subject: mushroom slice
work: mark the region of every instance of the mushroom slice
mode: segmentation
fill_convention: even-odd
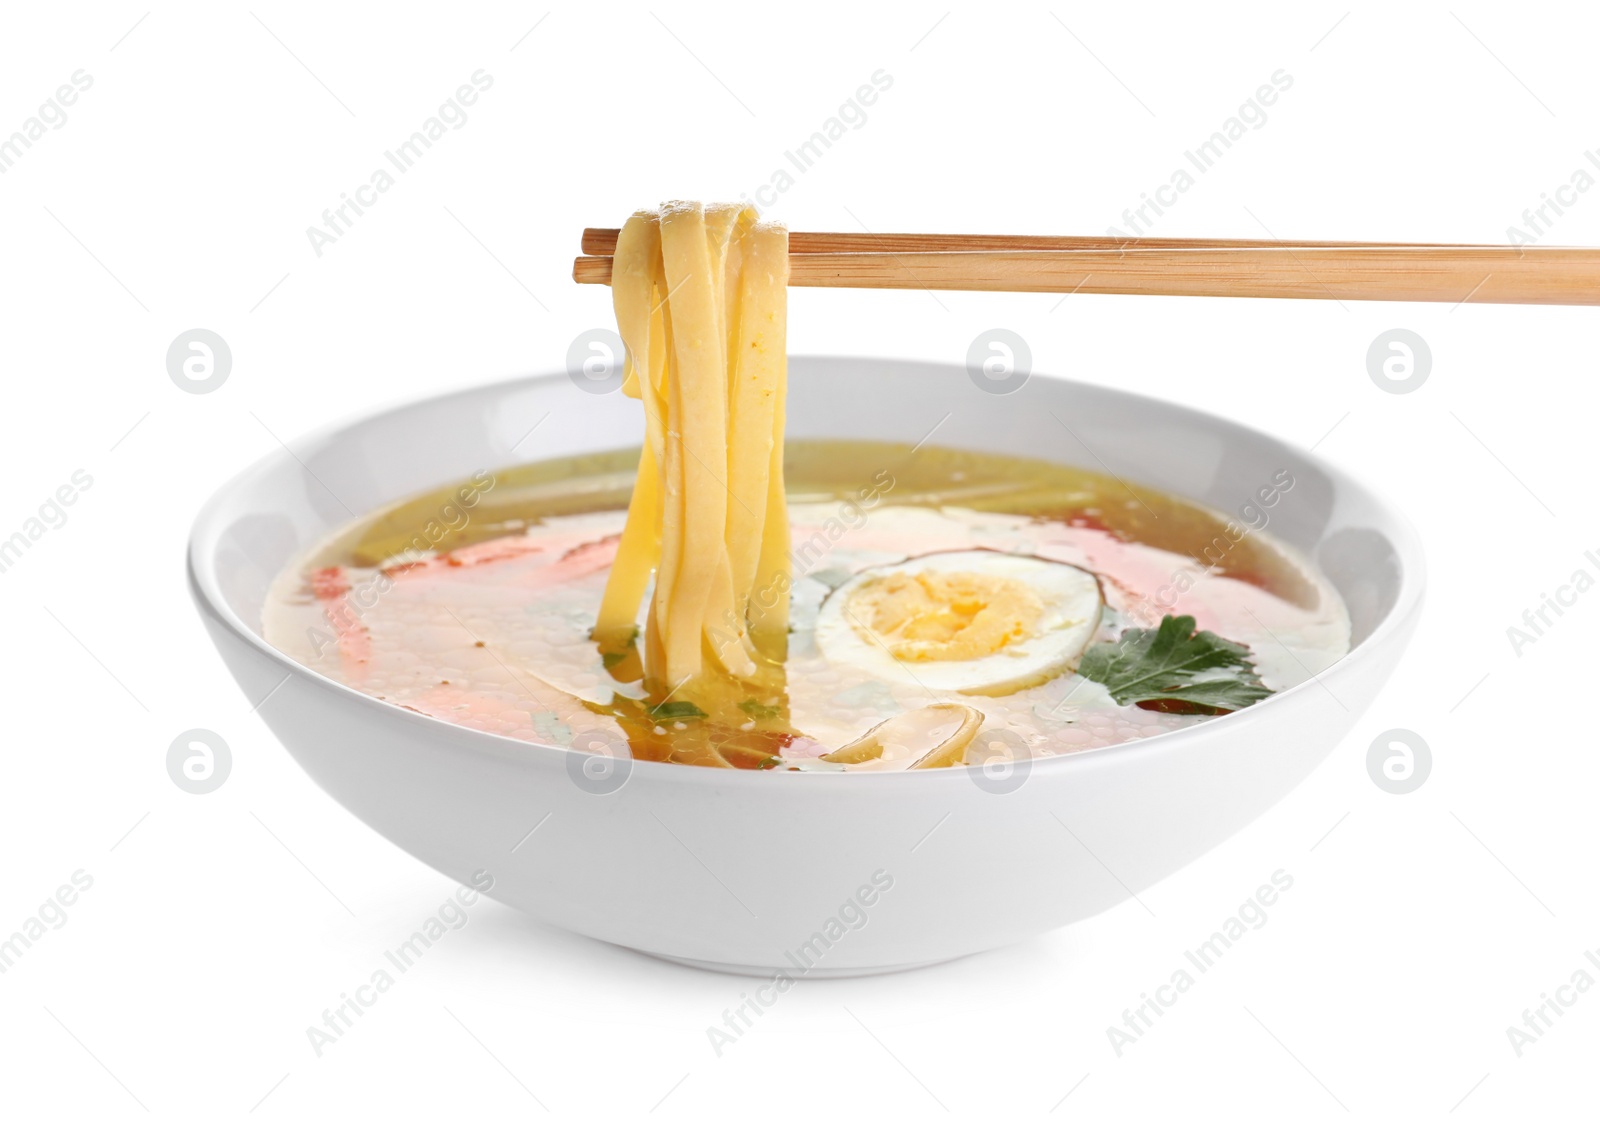
[[[841,764],[860,764],[880,759],[889,745],[905,747],[911,768],[934,768],[948,766],[961,761],[965,750],[982,724],[984,714],[974,708],[959,704],[935,704],[894,716],[880,723],[858,739],[822,757],[825,761]]]

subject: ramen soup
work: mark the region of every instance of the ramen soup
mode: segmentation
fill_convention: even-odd
[[[1055,756],[1143,739],[1245,707],[1311,678],[1348,652],[1351,624],[1329,581],[1267,528],[1297,482],[1285,470],[1258,493],[1259,503],[1231,517],[1119,479],[1031,459],[860,441],[791,441],[783,451],[782,478],[787,489],[787,561],[749,595],[753,605],[788,609],[782,636],[757,648],[734,622],[707,617],[701,667],[676,683],[651,669],[647,653],[648,591],[630,631],[596,628],[641,461],[637,448],[491,471],[349,524],[278,577],[265,610],[268,641],[306,666],[368,695],[437,719],[523,741],[659,761],[767,770],[883,771]],[[753,667],[718,651],[719,645],[754,653]]]

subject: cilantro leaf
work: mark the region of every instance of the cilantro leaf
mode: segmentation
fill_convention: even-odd
[[[1077,670],[1080,675],[1105,685],[1118,705],[1156,703],[1153,708],[1178,713],[1217,713],[1243,709],[1273,693],[1262,683],[1250,659],[1250,649],[1206,631],[1196,631],[1194,617],[1166,615],[1156,629],[1127,629],[1119,640],[1096,643],[1085,650]]]
[[[707,717],[707,713],[690,701],[684,700],[667,702],[651,707],[648,713],[652,718],[669,720],[678,719],[701,719]]]
[[[760,703],[757,699],[747,698],[738,704],[740,710],[753,718],[760,719],[778,719],[782,713],[778,707],[770,706]]]

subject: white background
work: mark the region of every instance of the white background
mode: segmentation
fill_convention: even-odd
[[[341,811],[292,764],[221,668],[186,597],[180,563],[190,517],[221,480],[300,433],[384,403],[561,364],[575,334],[610,322],[609,292],[569,281],[579,233],[667,197],[736,198],[761,184],[879,68],[894,85],[768,212],[796,229],[1103,233],[1280,68],[1294,86],[1155,227],[1161,235],[1499,242],[1600,147],[1593,83],[1594,18],[1576,6],[1216,5],[895,7],[859,3],[602,10],[599,5],[343,6],[263,0],[257,5],[11,4],[0,27],[0,135],[18,127],[80,67],[94,84],[0,179],[3,405],[0,539],[81,468],[95,483],[0,581],[6,660],[6,770],[0,790],[0,937],[23,923],[77,869],[95,883],[0,980],[0,1115],[8,1119],[402,1119],[619,1114],[691,1119],[1045,1115],[1146,1120],[1210,1112],[1242,1119],[1478,1119],[1593,1110],[1600,994],[1587,993],[1519,1059],[1505,1033],[1600,948],[1596,892],[1595,592],[1517,656],[1505,631],[1600,548],[1593,503],[1595,314],[1586,309],[797,290],[791,301],[791,350],[960,359],[979,330],[1006,325],[1028,338],[1039,370],[1170,397],[1300,441],[1374,483],[1412,514],[1430,549],[1430,606],[1404,665],[1353,734],[1307,783],[1243,833],[1135,901],[1066,931],[940,967],[872,980],[804,983],[718,1059],[704,1033],[746,985],[538,927],[485,902],[337,1044],[315,1057],[305,1032],[450,894],[451,886]],[[319,259],[304,233],[480,67],[495,82],[454,130]],[[1120,1058],[1105,1033],[1279,868],[1295,885],[1227,957]],[[234,773],[213,795],[184,794],[166,776],[167,743],[192,726],[217,730],[233,748]],[[1414,729],[1433,747],[1433,774],[1413,795],[1389,796],[1367,777],[1367,743],[1389,727]],[[1433,351],[1431,378],[1414,394],[1386,394],[1367,376],[1367,345],[1393,326],[1421,332]],[[194,326],[226,337],[234,370],[215,394],[182,393],[164,368],[168,343]],[[1590,245],[1600,239],[1600,189],[1578,197],[1546,241]]]

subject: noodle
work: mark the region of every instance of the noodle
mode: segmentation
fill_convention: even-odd
[[[647,434],[628,516],[598,615],[594,636],[603,647],[620,648],[633,639],[652,570],[656,578],[645,621],[646,676],[675,687],[701,674],[708,660],[737,679],[754,678],[758,660],[782,661],[788,624],[789,546],[782,469],[786,352],[787,231],[759,220],[752,207],[674,203],[632,216],[620,233],[613,260],[613,300],[628,359],[623,391],[644,403]]]

